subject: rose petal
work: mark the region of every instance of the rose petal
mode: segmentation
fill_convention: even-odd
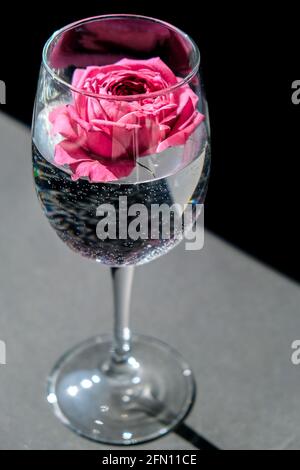
[[[71,164],[70,166],[73,172],[72,179],[76,180],[81,177],[88,177],[91,182],[104,182],[111,181],[125,177],[129,175],[132,171],[134,167],[134,162],[129,160],[125,160],[117,163],[109,163],[105,164],[101,162],[93,160],[81,162],[75,164]]]
[[[184,145],[188,139],[194,131],[200,124],[204,119],[204,115],[196,111],[196,116],[192,123],[185,128],[177,132],[171,132],[166,139],[159,144],[157,148],[157,152],[161,152],[165,150],[170,147],[175,146]]]
[[[56,145],[55,148],[54,161],[59,165],[63,165],[67,164],[69,165],[75,162],[78,162],[90,159],[88,153],[81,147],[77,143],[71,142],[65,140]]]
[[[125,58],[120,60],[117,64],[128,67],[131,70],[141,70],[143,67],[148,68],[157,72],[165,79],[169,86],[175,85],[177,83],[177,79],[172,71],[159,57],[155,57],[147,60],[139,60],[127,59]]]
[[[91,152],[100,157],[109,158],[115,159],[123,156],[127,156],[127,149],[122,140],[119,141],[119,133],[114,129],[110,129],[110,132],[108,133],[102,130],[92,131],[87,132],[87,145]]]
[[[50,121],[51,121],[53,125],[52,130],[52,134],[54,135],[59,133],[61,135],[66,138],[71,140],[75,140],[78,136],[75,131],[73,126],[74,124],[73,120],[70,117],[67,111],[67,110],[64,109],[60,111],[62,112],[51,113]]]
[[[77,68],[78,69],[75,69],[72,79],[72,85],[75,87],[79,87],[82,82],[82,80],[85,74],[85,71],[86,70]]]
[[[53,124],[58,116],[62,113],[67,113],[67,105],[60,105],[56,107],[49,112],[49,122]]]

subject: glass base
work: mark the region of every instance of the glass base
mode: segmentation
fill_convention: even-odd
[[[131,350],[125,362],[119,363],[110,359],[112,347],[110,338],[101,336],[89,340],[77,346],[62,357],[53,370],[48,383],[48,401],[52,406],[57,417],[72,430],[85,437],[103,443],[121,445],[135,444],[151,440],[166,434],[185,418],[192,406],[195,395],[195,383],[190,368],[177,352],[162,342],[152,338],[141,336],[133,336]]]

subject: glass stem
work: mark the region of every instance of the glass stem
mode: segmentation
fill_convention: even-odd
[[[130,266],[126,267],[111,268],[111,272],[113,285],[114,309],[114,327],[113,350],[113,355],[112,359],[116,362],[121,363],[126,361],[131,347],[131,332],[129,327],[130,307],[130,302],[131,292],[134,270],[134,266]]]

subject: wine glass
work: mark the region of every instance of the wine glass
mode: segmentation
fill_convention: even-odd
[[[200,55],[197,47],[187,34],[173,26],[157,19],[134,15],[107,15],[82,20],[67,26],[54,33],[45,45],[34,110],[32,140],[33,172],[37,195],[46,216],[59,237],[74,251],[111,267],[115,311],[113,337],[98,336],[84,342],[65,354],[57,363],[49,377],[47,398],[58,418],[75,432],[96,441],[112,444],[131,444],[143,442],[163,435],[176,426],[190,411],[195,395],[195,383],[190,367],[176,351],[157,339],[132,334],[129,325],[129,305],[134,266],[144,264],[166,253],[184,239],[187,225],[189,230],[197,223],[197,207],[203,203],[206,194],[210,165],[208,113],[199,74]],[[192,208],[188,224],[182,222],[188,207]]]

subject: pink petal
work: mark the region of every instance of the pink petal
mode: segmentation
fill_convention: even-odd
[[[93,160],[88,160],[90,161],[80,162],[77,164],[70,165],[73,172],[72,179],[76,180],[81,177],[88,177],[91,182],[103,182],[112,181],[124,177],[128,176],[134,168],[134,162],[129,160],[121,161],[117,163],[104,164],[101,162]]]
[[[204,115],[198,112],[197,112],[191,124],[179,131],[174,133],[172,131],[167,138],[158,145],[157,149],[157,153],[161,152],[165,150],[170,147],[184,145],[190,136],[198,126],[204,119]]]
[[[87,152],[83,148],[79,146],[75,143],[67,141],[63,141],[58,144],[55,147],[54,161],[59,165],[71,164],[75,162],[86,160],[90,158]]]
[[[85,74],[85,71],[86,70],[77,68],[78,69],[75,69],[72,79],[72,85],[77,88],[82,81],[82,77],[83,78]]]
[[[120,120],[115,122],[113,121],[97,119],[94,119],[91,121],[94,126],[101,129],[106,126],[109,127],[116,127],[125,128],[126,130],[130,130],[137,129],[141,127],[139,124],[131,124],[124,122],[123,123],[121,118]]]
[[[147,60],[139,60],[127,59],[125,58],[120,60],[117,64],[128,67],[131,70],[140,70],[144,67],[152,70],[159,73],[167,82],[169,86],[175,85],[177,83],[177,79],[172,71],[159,57],[155,57]]]
[[[127,151],[123,144],[118,140],[119,135],[117,131],[115,130],[109,134],[102,130],[98,130],[96,131],[91,131],[87,133],[87,145],[91,152],[100,157],[116,159],[122,156],[127,156]]]
[[[67,105],[62,105],[55,107],[49,114],[49,122],[53,124],[59,115],[63,113],[67,114]]]
[[[56,113],[56,115],[54,119],[52,115],[53,122],[52,133],[55,134],[59,134],[68,139],[73,140],[77,138],[77,135],[74,129],[72,124],[73,124],[68,113],[64,112],[59,112],[61,113]]]
[[[87,67],[84,69],[76,69],[73,74],[72,81],[72,85],[77,88],[82,88],[86,80],[96,75],[101,71],[101,67],[96,66],[94,67]]]
[[[72,105],[68,105],[68,109],[67,109],[70,119],[72,120],[85,130],[87,131],[91,129],[92,125],[87,121],[81,117],[78,113],[76,108]]]

